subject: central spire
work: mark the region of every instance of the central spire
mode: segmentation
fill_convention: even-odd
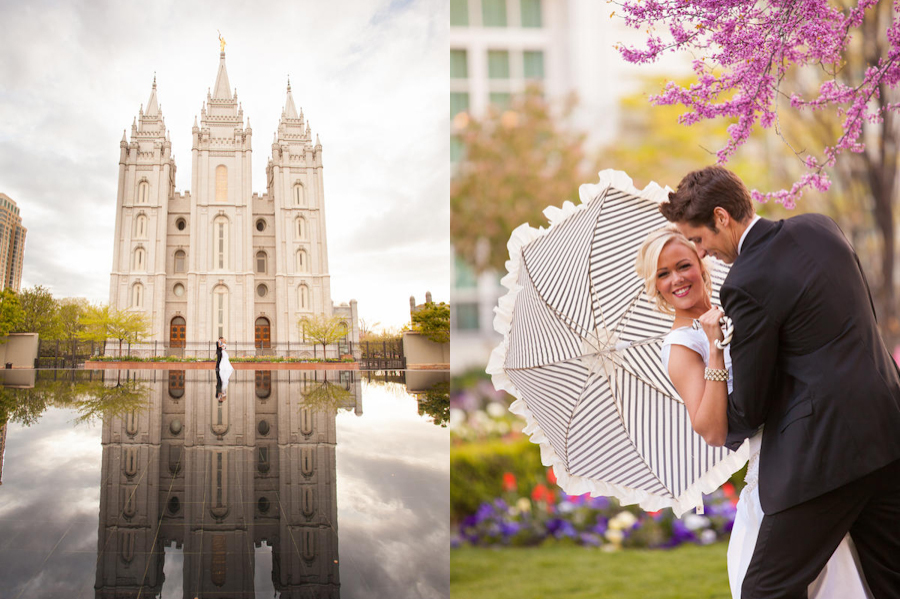
[[[288,77],[287,89],[287,93],[284,111],[285,117],[295,119],[299,117],[292,96],[290,82]]]
[[[225,63],[225,54],[224,50],[220,52],[220,62],[216,80],[212,96],[215,99],[221,99],[225,100],[232,99],[231,91]]]

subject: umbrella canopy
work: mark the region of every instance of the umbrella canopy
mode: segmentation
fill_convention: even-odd
[[[581,186],[579,207],[567,202],[562,209],[550,207],[544,212],[551,222],[549,229],[534,229],[525,224],[514,231],[509,243],[508,275],[501,281],[509,290],[496,309],[495,327],[505,338],[492,354],[488,369],[495,386],[519,398],[509,409],[527,419],[526,431],[541,448],[543,464],[554,467],[558,483],[568,494],[609,495],[652,511],[670,506],[679,515],[694,507],[702,507],[702,494],[715,490],[746,462],[748,454],[746,443],[738,452],[708,446],[692,429],[686,409],[660,363],[661,340],[672,327],[673,318],[658,311],[643,291],[643,283],[634,270],[636,254],[648,233],[667,224],[657,208],[667,192],[654,183],[639,192],[624,172],[602,171],[599,184]],[[718,289],[728,269],[719,262],[712,270],[714,286],[713,301],[718,302]]]

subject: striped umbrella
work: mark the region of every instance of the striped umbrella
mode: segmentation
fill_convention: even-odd
[[[670,507],[679,515],[694,507],[702,508],[702,493],[712,492],[744,464],[748,456],[746,445],[737,452],[708,446],[692,429],[686,409],[660,363],[661,340],[671,328],[673,318],[659,312],[643,292],[643,283],[633,269],[637,251],[649,232],[667,224],[657,209],[667,192],[654,183],[639,192],[624,172],[602,171],[598,185],[581,186],[582,204],[544,210],[552,226],[536,230],[525,224],[515,230],[509,243],[508,275],[501,281],[509,290],[496,307],[495,327],[505,338],[492,354],[488,369],[496,388],[506,390],[518,398],[509,409],[525,418],[531,440],[541,446],[543,464],[554,467],[558,483],[567,493],[615,496],[623,503],[637,503],[647,511]],[[728,268],[721,263],[713,269],[714,301]]]

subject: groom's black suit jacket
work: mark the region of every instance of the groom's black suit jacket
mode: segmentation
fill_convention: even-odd
[[[868,286],[855,253],[834,221],[822,215],[808,214],[777,222],[760,219],[749,232],[720,292],[725,313],[732,318],[735,327],[731,350],[735,388],[728,401],[729,434],[725,445],[733,449],[765,423],[760,460],[760,501],[765,514],[775,513],[818,496],[900,459],[900,372],[880,338]]]

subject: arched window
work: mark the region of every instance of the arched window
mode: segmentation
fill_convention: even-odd
[[[308,272],[308,268],[309,268],[307,256],[305,250],[301,249],[297,251],[296,258],[296,268],[297,272]]]
[[[142,239],[146,238],[147,232],[147,217],[143,214],[139,214],[135,220],[135,225],[134,234],[135,238]]]
[[[216,202],[228,202],[228,176],[227,167],[223,165],[217,165],[215,173],[215,198]]]
[[[259,251],[256,255],[256,272],[260,274],[265,274],[267,271],[267,254],[263,251]]]
[[[296,220],[296,231],[297,239],[305,239],[306,233],[306,223],[304,217],[298,217]]]
[[[144,271],[146,262],[145,257],[145,251],[143,247],[139,247],[134,251],[133,266],[133,270],[138,271]]]
[[[174,272],[179,273],[184,273],[186,270],[186,253],[182,250],[177,250],[174,255]]]
[[[293,187],[293,202],[294,206],[306,206],[305,191],[303,185],[297,181]]]
[[[214,288],[213,293],[213,304],[212,308],[213,320],[213,329],[216,338],[221,337],[225,337],[228,326],[228,291],[225,286],[219,285]]]
[[[219,217],[214,220],[213,227],[214,253],[213,254],[214,261],[213,270],[223,270],[228,268],[228,263],[227,258],[228,250],[229,224],[227,219],[223,217]]]
[[[143,287],[141,283],[136,283],[132,289],[132,298],[131,307],[136,308],[143,308]]]
[[[306,284],[301,284],[298,290],[298,294],[299,310],[310,310],[310,305],[309,290]]]
[[[138,186],[138,190],[137,203],[143,204],[148,203],[149,199],[149,182],[146,180],[142,180]]]

